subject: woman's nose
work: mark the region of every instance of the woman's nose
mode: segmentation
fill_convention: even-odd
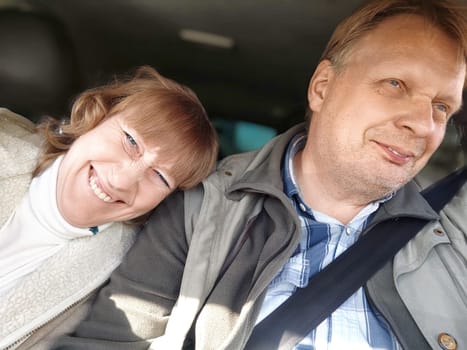
[[[116,190],[124,191],[130,189],[141,180],[144,174],[144,170],[142,166],[136,162],[123,162],[114,166],[112,170],[112,175],[109,181],[109,185]]]

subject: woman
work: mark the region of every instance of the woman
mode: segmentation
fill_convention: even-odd
[[[174,190],[190,188],[202,180],[211,171],[217,157],[217,141],[215,131],[197,97],[191,90],[163,77],[150,67],[141,67],[134,76],[83,92],[74,103],[69,121],[64,123],[50,118],[40,124],[36,133],[35,125],[24,118],[5,109],[0,109],[0,157],[2,164],[0,175],[0,193],[3,198],[0,211],[0,347],[33,344],[44,335],[50,338],[49,331],[63,324],[65,310],[85,302],[108,277],[132,243],[138,226],[149,212]],[[69,320],[64,325],[72,324],[73,320]]]

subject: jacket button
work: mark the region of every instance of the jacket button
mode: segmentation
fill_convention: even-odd
[[[438,236],[444,236],[444,231],[438,228],[437,228],[433,230],[434,234]]]
[[[441,349],[446,350],[456,350],[457,348],[457,342],[455,338],[447,333],[440,333],[438,336],[438,343]]]

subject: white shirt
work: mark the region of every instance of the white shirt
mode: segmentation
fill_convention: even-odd
[[[11,289],[24,277],[39,267],[41,263],[54,254],[69,240],[93,234],[88,229],[78,228],[67,223],[59,212],[56,199],[56,185],[59,166],[63,157],[58,157],[52,165],[39,176],[33,179],[29,189],[14,212],[0,230],[0,298]],[[105,227],[99,227],[100,231]]]

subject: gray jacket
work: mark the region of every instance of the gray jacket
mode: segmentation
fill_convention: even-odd
[[[254,326],[267,286],[296,248],[300,237],[300,226],[296,213],[282,190],[281,161],[287,142],[304,126],[297,126],[272,141],[259,151],[230,157],[220,164],[217,171],[194,190],[175,194],[160,205],[119,269],[113,274],[111,283],[102,290],[87,320],[80,325],[73,337],[62,338],[56,349],[147,349],[152,342],[152,349],[168,349],[193,348],[206,350],[223,349],[237,350],[243,348]],[[433,343],[433,332],[450,331],[464,345],[465,336],[457,331],[465,324],[466,312],[448,324],[438,322],[439,313],[429,314],[430,303],[452,304],[460,310],[465,310],[465,280],[466,260],[465,237],[455,248],[447,236],[431,235],[433,228],[442,224],[423,198],[411,182],[380,208],[372,221],[371,226],[383,220],[404,215],[425,218],[434,222],[421,234],[426,237],[416,239],[395,259],[394,274],[390,263],[366,285],[370,301],[385,315],[405,349],[422,349]],[[436,287],[442,289],[431,292],[423,289],[418,297],[413,297],[410,291],[413,286],[423,282],[439,272],[439,268],[450,270],[442,278],[451,284],[436,283]],[[424,271],[413,264],[403,265],[411,258],[423,267],[437,257],[439,247],[447,263],[434,271]],[[425,250],[425,256],[418,258],[412,254],[418,254]],[[448,274],[457,269],[461,276]],[[409,313],[404,303],[411,303]],[[466,231],[461,228],[457,232],[458,236]],[[421,323],[429,325],[430,329],[425,329]]]

